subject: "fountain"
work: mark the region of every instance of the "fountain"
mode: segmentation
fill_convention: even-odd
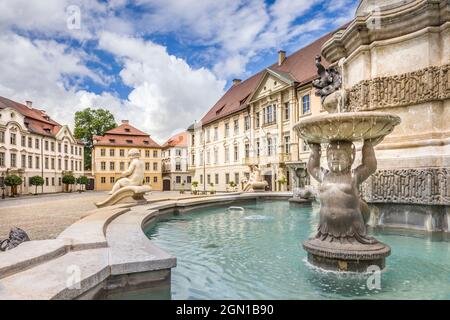
[[[321,59],[318,55],[315,62],[318,69],[319,78],[312,83],[317,90],[315,94],[321,97],[322,106],[329,113],[310,117],[299,122],[294,128],[298,133],[311,147],[311,153],[308,165],[308,171],[311,176],[320,183],[319,192],[319,198],[321,205],[319,226],[315,237],[304,242],[303,247],[308,253],[308,261],[312,264],[328,270],[365,272],[369,266],[377,266],[382,270],[385,266],[385,259],[390,253],[390,247],[367,235],[366,224],[370,216],[369,208],[365,202],[360,199],[359,192],[359,186],[376,171],[377,165],[374,148],[378,144],[400,123],[400,118],[391,114],[378,112],[345,112],[346,95],[345,90],[341,88],[343,80],[341,76],[344,60],[339,61],[339,66],[333,66],[327,69],[321,63]],[[352,170],[352,165],[355,159],[356,151],[354,142],[363,141],[361,165]],[[320,164],[322,144],[327,144],[326,153],[328,165],[328,169],[322,168]]]

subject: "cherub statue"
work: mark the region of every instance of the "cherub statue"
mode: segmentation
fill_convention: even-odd
[[[132,186],[141,186],[143,183],[145,168],[144,162],[139,159],[141,155],[139,150],[134,148],[129,150],[128,156],[131,160],[130,164],[127,170],[122,173],[122,178],[118,179],[109,194],[113,194],[123,187]]]
[[[319,198],[321,203],[320,216],[320,221],[316,238],[320,238],[323,241],[337,241],[351,243],[356,241],[363,244],[370,244],[377,243],[376,239],[367,236],[363,214],[367,214],[368,206],[360,199],[358,188],[360,184],[376,171],[377,163],[373,147],[373,142],[370,140],[365,140],[362,150],[362,164],[352,171],[351,168],[355,158],[356,149],[353,143],[349,141],[333,141],[329,143],[327,150],[327,159],[329,170],[320,167],[321,149],[320,144],[310,144],[311,149],[311,153],[308,165],[308,169],[313,178],[321,183],[319,190]]]
[[[317,55],[315,59],[315,63],[318,70],[318,74],[320,77],[312,82],[312,86],[317,89],[316,91],[316,95],[321,97],[322,104],[326,97],[332,93],[340,89],[342,82],[341,76],[337,70],[333,67],[326,69],[321,63],[321,56]]]

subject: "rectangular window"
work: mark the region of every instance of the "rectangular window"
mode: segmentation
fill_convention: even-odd
[[[66,170],[67,172],[68,168],[68,160],[64,160],[64,170]]]
[[[54,152],[55,150],[55,142],[51,142],[51,151]]]
[[[284,152],[287,154],[291,153],[290,152],[290,136],[285,136],[284,139]]]
[[[176,183],[179,184],[181,183],[181,176],[176,176]]]
[[[255,127],[258,128],[260,127],[260,112],[257,112],[255,116]]]
[[[216,173],[215,176],[215,184],[218,185],[219,183],[219,174]]]
[[[119,153],[120,157],[124,157],[125,155],[125,150],[124,149],[120,149]]]
[[[32,138],[30,137],[28,137],[28,148],[32,148]]]
[[[51,169],[54,170],[55,168],[55,160],[53,157],[51,160]]]
[[[153,165],[153,171],[158,171],[158,163],[154,162]]]
[[[62,184],[62,178],[60,178],[62,177],[58,178],[58,186],[61,186]]]
[[[158,157],[158,152],[159,151],[155,150],[153,152],[153,157],[156,158]]]
[[[149,185],[150,181],[150,177],[145,177],[146,184],[147,182]]]
[[[55,179],[53,176],[51,182],[52,180],[52,186],[55,186]]]
[[[101,170],[104,171],[106,170],[106,162],[101,162]]]
[[[234,160],[236,163],[239,159],[239,150],[238,146],[234,146]]]
[[[239,183],[240,176],[239,173],[235,173],[234,177],[235,179],[235,181],[234,181],[237,186]]]
[[[209,143],[210,141],[210,129],[209,127],[206,131],[206,142]]]
[[[37,156],[35,158],[35,168],[38,169],[40,168],[40,158],[41,157]]]
[[[267,140],[267,155],[270,156],[272,155],[272,140],[273,139],[269,138]]]
[[[75,161],[71,160],[71,168],[70,166],[72,172],[74,169],[74,162]]]
[[[230,175],[231,174],[227,173],[225,175],[225,183],[228,185],[230,181]]]
[[[217,141],[219,138],[219,131],[218,127],[215,127],[214,130],[214,141]]]
[[[5,167],[5,154],[4,152],[0,152],[0,167]]]
[[[22,147],[26,147],[26,137],[22,135],[21,138],[21,145]]]
[[[61,143],[58,143],[58,152],[61,153],[62,152],[62,148]]]
[[[1,131],[0,132],[0,143],[4,143],[5,141],[5,132]]]
[[[287,101],[284,105],[284,120],[289,120],[290,118],[290,103],[288,102]]]
[[[245,158],[249,158],[250,156],[250,147],[249,143],[246,143],[245,146]]]
[[[218,162],[218,150],[216,147],[214,150],[214,163],[217,164]]]
[[[125,166],[124,162],[120,162],[120,171],[124,171],[125,170]]]
[[[210,162],[210,150],[207,150],[206,153],[206,164],[208,164],[209,166]]]
[[[234,135],[238,135],[239,133],[239,120],[237,119],[235,120],[234,121]]]
[[[302,97],[302,112],[303,114],[307,114],[311,112],[310,107],[310,95],[308,94]]]
[[[60,159],[58,159],[58,170],[62,170],[62,160]]]
[[[203,175],[200,175],[200,184],[203,184]]]
[[[104,184],[106,183],[106,177],[101,177],[101,183]]]
[[[40,148],[39,138],[38,140],[36,137],[35,142],[35,148],[38,149]]]
[[[229,161],[229,148],[227,145],[224,150],[225,154],[224,160],[225,158],[225,163],[228,163]]]
[[[176,162],[175,170],[177,171],[181,171],[181,163],[180,162]]]
[[[44,142],[44,150],[47,151],[49,150],[49,143],[46,139]]]
[[[150,156],[150,150],[145,150],[145,157],[149,158]]]
[[[10,133],[10,144],[12,145],[16,145],[16,134],[12,133]]]
[[[146,162],[145,165],[145,169],[146,171],[150,171],[150,162]]]
[[[110,162],[110,171],[114,171],[115,169],[115,162]]]
[[[33,158],[32,156],[28,156],[28,168],[31,168],[29,169],[33,168]]]
[[[211,176],[209,173],[207,176],[207,184],[209,185],[211,182]]]
[[[26,168],[26,155],[22,155],[21,158],[21,168]]]
[[[47,176],[45,179],[45,185],[48,186],[49,186],[49,180]]]
[[[68,144],[64,144],[64,153],[67,154],[68,154]]]
[[[302,148],[304,152],[310,151],[309,150],[309,146],[307,142],[303,141],[302,143],[303,147]]]
[[[45,157],[44,162],[44,167],[45,169],[49,169],[49,158],[47,157]]]
[[[153,177],[153,182],[156,183],[158,182],[158,178],[156,177],[157,176]]]
[[[250,116],[245,116],[244,119],[244,130],[246,131],[250,130]]]
[[[177,156],[181,157],[182,153],[182,150],[181,149],[177,149],[175,150],[176,156]],[[170,155],[170,149],[169,151],[169,157]]]
[[[115,183],[115,177],[110,177],[110,183],[113,184]]]
[[[190,185],[192,178],[191,176],[187,176],[187,183],[189,183]]]
[[[229,137],[229,133],[230,127],[229,123],[225,123],[225,137],[227,138]]]
[[[101,149],[100,152],[100,156],[104,157],[106,154],[106,149]]]
[[[109,151],[110,157],[114,157],[115,155],[115,149],[110,149]]]
[[[259,157],[260,157],[260,140],[258,139],[256,139],[256,156]]]

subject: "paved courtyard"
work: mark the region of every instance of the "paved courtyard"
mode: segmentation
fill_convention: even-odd
[[[82,193],[54,194],[35,196],[25,196],[18,198],[0,200],[0,240],[8,237],[9,231],[12,226],[16,226],[25,230],[32,240],[52,239],[57,237],[65,228],[87,215],[89,211],[96,209],[94,203],[105,198],[108,194],[105,192],[95,192],[91,191]],[[165,198],[179,196],[179,192],[162,192],[156,191],[145,197],[148,199]]]

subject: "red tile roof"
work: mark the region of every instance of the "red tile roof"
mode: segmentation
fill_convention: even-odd
[[[106,132],[104,136],[94,136],[93,138],[95,146],[116,146],[137,147],[160,148],[162,147],[160,145],[150,138],[150,135],[141,131],[127,123],[124,123],[117,127],[113,129]]]
[[[308,83],[317,77],[317,69],[315,65],[315,56],[320,54],[322,45],[331,38],[335,31],[329,33],[303,48],[286,58],[280,66],[276,63],[267,68],[276,72],[288,75],[296,82],[302,84]],[[206,114],[201,120],[202,124],[204,125],[246,108],[247,106],[247,99],[256,89],[266,72],[266,68],[237,85],[233,85]],[[328,64],[323,58],[322,62],[326,67]],[[338,29],[345,28],[345,25]]]
[[[178,134],[177,134],[172,137],[165,142],[162,146],[163,150],[164,149],[171,147],[187,147],[188,132],[183,132]]]

